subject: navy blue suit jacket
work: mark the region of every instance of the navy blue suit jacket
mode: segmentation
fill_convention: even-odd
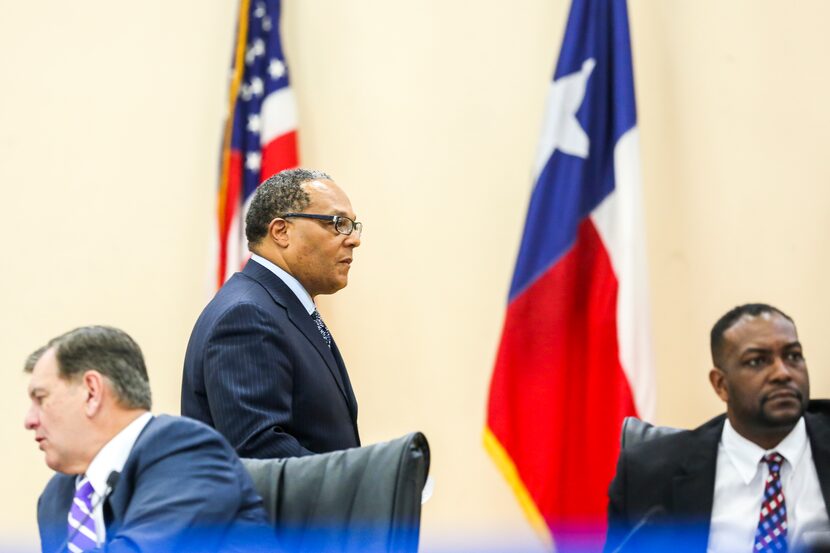
[[[105,550],[109,552],[222,551],[244,546],[245,538],[274,540],[261,499],[254,490],[250,477],[229,444],[215,431],[198,422],[184,418],[162,415],[153,418],[142,431],[132,449],[112,493],[104,500],[103,509],[106,531]],[[56,474],[48,483],[38,502],[38,521],[43,553],[55,553],[67,538],[67,516],[75,491],[75,475]]]
[[[292,457],[357,447],[360,443],[357,427],[357,404],[345,366],[335,343],[328,347],[310,316],[294,293],[272,272],[255,261],[249,261],[242,272],[234,274],[206,307],[195,324],[185,356],[181,401],[181,413],[212,426],[225,436],[241,457],[258,458]]]

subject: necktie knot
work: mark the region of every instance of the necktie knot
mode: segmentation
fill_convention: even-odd
[[[771,452],[763,457],[763,460],[768,466],[770,473],[780,473],[781,467],[784,460],[783,456],[777,452]]]
[[[91,483],[85,476],[77,485],[76,488],[75,497],[83,501],[84,503],[91,504],[91,497],[94,491],[94,489]]]

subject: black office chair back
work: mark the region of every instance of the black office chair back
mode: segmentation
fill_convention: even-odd
[[[416,432],[395,440],[358,448],[305,457],[269,460],[247,459],[242,460],[264,502],[270,518],[286,551],[391,552],[417,552],[421,510],[421,494],[429,471],[430,455],[428,443],[424,435]]]
[[[676,433],[682,431],[682,429],[664,426],[656,426],[632,416],[624,418],[621,434],[621,448],[625,449],[639,443],[651,440],[659,437]]]

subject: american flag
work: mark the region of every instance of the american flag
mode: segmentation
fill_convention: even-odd
[[[240,0],[236,41],[232,64],[228,114],[224,130],[218,202],[219,251],[217,273],[217,282],[219,286],[243,265],[248,256],[244,230],[244,220],[250,200],[259,183],[269,176],[284,169],[296,167],[298,162],[296,133],[297,121],[295,100],[289,84],[288,72],[279,32],[281,0]]]

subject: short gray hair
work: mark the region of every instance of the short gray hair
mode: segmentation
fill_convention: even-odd
[[[126,408],[151,410],[152,399],[148,376],[142,352],[137,343],[126,333],[116,328],[104,326],[85,326],[73,330],[54,338],[28,356],[23,371],[31,373],[35,365],[46,351],[54,349],[61,379],[69,379],[76,378],[88,370],[97,370],[111,382],[118,402]]]
[[[281,215],[290,212],[302,212],[310,203],[310,195],[300,187],[303,183],[318,179],[332,180],[330,176],[323,171],[297,168],[282,171],[270,177],[259,185],[250,204],[246,219],[246,226],[245,230],[249,248],[266,236],[270,222]]]

